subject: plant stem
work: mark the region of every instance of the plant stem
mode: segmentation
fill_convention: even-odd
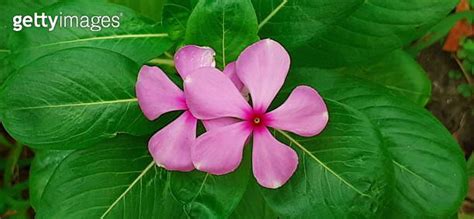
[[[12,185],[12,181],[15,168],[21,154],[23,150],[24,145],[18,142],[17,142],[15,146],[11,149],[6,162],[6,166],[4,172],[4,186],[9,189]]]
[[[468,84],[473,85],[472,79],[471,78],[469,74],[464,67],[462,63],[458,58],[456,55],[452,54],[452,58],[453,57],[460,68],[465,78],[468,83]]]
[[[146,64],[159,65],[165,65],[174,66],[174,61],[170,59],[156,58],[151,60]]]

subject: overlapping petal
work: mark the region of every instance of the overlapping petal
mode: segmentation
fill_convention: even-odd
[[[203,120],[207,120],[225,117],[230,117],[243,118],[246,112],[250,111],[250,106],[242,96],[230,79],[221,72],[215,68],[205,67],[199,69],[188,75],[184,81],[184,89],[187,104],[192,114],[197,118]]]
[[[191,145],[193,144],[196,137],[196,133],[197,119],[192,116],[187,110],[182,115],[155,134],[149,141],[149,150],[151,154],[158,166],[161,166],[168,170],[186,171],[190,171],[194,169],[194,166],[191,159]]]
[[[243,148],[247,139],[253,130],[248,126],[247,122],[240,122],[232,125],[210,130],[197,138],[192,148],[192,160],[196,168],[196,169],[216,175],[221,175],[229,173],[237,169],[242,159]]]
[[[289,147],[277,141],[271,134],[267,128],[263,128],[258,130],[254,131],[252,156],[253,172],[259,184],[265,187],[274,189],[280,187],[287,182],[296,170],[298,163],[298,158],[296,152]]]
[[[326,127],[329,118],[327,108],[322,98],[313,88],[306,86],[299,86],[294,89],[286,101],[281,106],[269,113],[267,115],[269,119],[267,126],[292,132],[301,136],[310,137],[318,134]]]
[[[261,111],[266,111],[279,90],[282,86],[284,82],[288,72],[290,64],[290,59],[289,55],[283,47],[278,43],[269,39],[265,39],[255,43],[244,50],[239,57],[236,63],[237,74],[243,83],[249,90],[254,109],[257,109]]]
[[[215,119],[209,120],[204,120],[202,121],[204,126],[208,132],[209,131],[218,128],[224,127],[236,123],[240,122],[241,120],[234,118],[230,117],[226,117],[224,118]]]
[[[161,69],[157,67],[143,66],[140,71],[136,85],[136,93],[139,105],[147,119],[153,120],[165,113],[178,110],[183,110],[187,109],[183,91],[180,90],[166,75]]]
[[[215,67],[215,61],[214,57],[216,52],[211,48],[207,47],[201,47],[192,45],[188,45],[181,48],[177,51],[174,57],[175,66],[177,71],[184,80],[187,76],[195,70],[204,67]]]

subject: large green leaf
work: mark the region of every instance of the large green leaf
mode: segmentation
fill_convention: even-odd
[[[293,7],[282,7],[262,28],[262,36],[276,38],[290,49],[294,60],[301,65],[323,67],[327,68],[340,67],[362,63],[368,63],[406,45],[420,36],[431,26],[435,24],[449,13],[459,0],[408,0],[402,1],[366,0],[356,10],[352,10],[352,14],[344,19],[326,27],[321,31],[314,32],[314,37],[308,40],[306,33],[311,33],[315,21],[295,23],[291,28],[286,25],[278,25],[282,22],[290,21],[305,14],[327,14],[320,8],[314,8],[305,1],[287,1]],[[327,2],[328,5],[332,5],[334,1],[326,1],[321,0],[312,2]],[[344,15],[345,10],[341,9],[340,13],[332,12],[337,15]],[[304,44],[298,42],[295,46],[294,39],[300,41],[307,40]],[[293,34],[294,29],[302,30]],[[267,24],[272,24],[270,28],[266,29]],[[309,16],[305,16],[306,20],[311,20]],[[337,1],[334,5],[342,4]],[[268,0],[265,2],[273,2],[273,0]],[[346,12],[351,12],[349,7]],[[331,6],[335,9],[339,6]],[[274,18],[276,23],[272,23]],[[279,17],[280,12],[283,16]]]
[[[348,106],[326,98],[330,118],[328,126],[321,135],[309,138],[304,138],[293,136],[281,131],[276,132],[281,141],[297,149],[299,156],[299,166],[295,174],[282,188],[275,190],[262,188],[265,198],[274,211],[285,216],[308,218],[337,218],[358,217],[374,217],[380,214],[387,203],[392,181],[393,168],[387,153],[384,149],[380,134],[367,117],[360,112]]]
[[[364,80],[335,72],[325,71],[309,68],[297,68],[292,71],[287,81],[286,92],[298,84],[307,84],[316,88],[325,98],[329,98],[355,110],[368,117],[382,135],[385,146],[391,155],[395,170],[395,188],[391,197],[392,199],[386,212],[386,216],[397,218],[432,217],[447,217],[456,212],[464,197],[466,190],[466,170],[464,158],[459,146],[448,131],[426,110],[404,99],[392,95],[382,87]],[[370,169],[375,173],[382,170],[379,168]],[[335,118],[330,113],[330,121]]]
[[[260,36],[265,37],[270,37],[285,44],[285,46],[293,48],[309,41],[314,37],[323,33],[333,24],[353,13],[364,1],[360,0],[301,0],[297,1],[293,0],[252,0],[256,12],[258,17],[260,30],[259,31]]]
[[[185,39],[185,44],[193,44],[209,46],[216,51],[216,59],[218,67],[222,68],[228,63],[235,60],[243,49],[258,39],[257,32],[257,19],[250,0],[201,0],[194,9],[188,21]]]
[[[427,104],[431,95],[431,82],[428,77],[426,72],[423,69],[412,57],[402,50],[398,50],[383,58],[381,61],[371,64],[345,68],[341,69],[341,72],[353,75],[383,86],[387,88],[392,94],[402,96],[421,106]]]
[[[14,57],[14,63],[17,67],[21,67],[31,62],[40,57],[60,50],[69,48],[88,47],[105,49],[119,53],[127,57],[140,64],[160,55],[170,47],[172,43],[169,39],[168,34],[164,32],[163,28],[152,23],[148,23],[131,10],[125,7],[106,3],[69,2],[55,4],[42,10],[48,15],[58,15],[61,13],[65,16],[88,16],[90,17],[99,15],[104,16],[119,16],[120,20],[120,27],[116,28],[109,26],[109,28],[103,28],[99,31],[93,31],[89,28],[82,28],[58,27],[51,32],[46,28],[35,28],[25,29],[20,32],[14,32],[12,40],[12,49]]]
[[[126,136],[120,136],[93,147],[77,150],[59,158],[54,152],[41,154],[38,158],[44,161],[35,161],[31,176],[37,179],[43,178],[42,182],[32,181],[32,197],[39,197],[36,208],[38,218],[167,218],[184,218],[188,217],[221,218],[227,217],[243,195],[247,184],[250,167],[247,161],[235,172],[224,176],[213,176],[198,172],[185,173],[169,172],[156,166],[148,154],[145,139],[139,139]]]
[[[116,53],[104,50],[87,48],[77,48],[58,52],[53,55],[46,56],[23,68],[9,78],[0,94],[0,108],[4,125],[8,132],[16,139],[32,147],[59,148],[85,147],[104,139],[113,137],[120,132],[124,132],[136,135],[150,134],[158,126],[146,119],[139,108],[135,94],[134,89],[139,66],[127,58]]]

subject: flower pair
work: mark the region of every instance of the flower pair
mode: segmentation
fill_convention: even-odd
[[[159,68],[145,66],[141,69],[136,88],[138,101],[146,117],[152,121],[167,112],[179,110],[185,111],[181,116],[153,136],[149,143],[149,150],[157,164],[169,170],[190,171],[195,169],[217,175],[230,173],[238,167],[242,159],[243,148],[249,138],[253,136],[252,161],[253,172],[259,184],[268,188],[278,188],[288,181],[297,168],[298,160],[296,152],[273,137],[268,128],[288,131],[303,136],[313,136],[319,134],[324,128],[328,121],[327,109],[323,100],[315,90],[306,86],[300,86],[294,89],[286,101],[279,107],[269,112],[270,105],[285,81],[290,65],[290,57],[283,47],[273,40],[266,39],[255,43],[244,50],[235,63],[230,63],[222,72],[215,68],[214,53],[210,48],[191,46],[182,47],[175,55],[175,67],[184,81],[184,92],[171,82]],[[208,131],[196,138],[197,119],[202,121]],[[245,97],[248,91],[252,104],[250,105]]]

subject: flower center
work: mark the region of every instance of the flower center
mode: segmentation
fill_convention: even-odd
[[[261,120],[259,117],[257,117],[253,119],[253,123],[256,125],[260,124]]]

